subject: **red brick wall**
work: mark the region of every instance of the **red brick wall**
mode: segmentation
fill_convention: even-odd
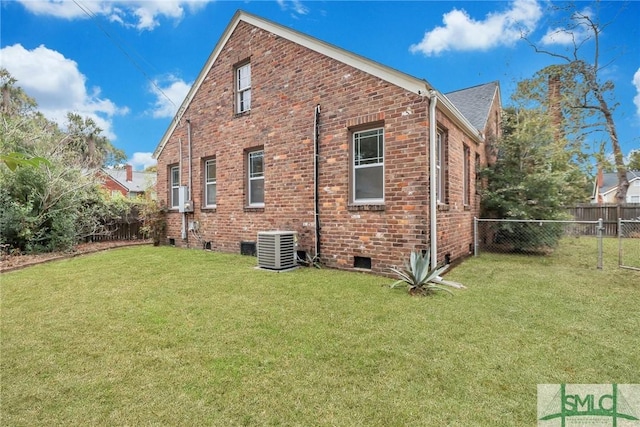
[[[109,175],[99,172],[99,176],[102,181],[102,187],[108,191],[111,195],[115,191],[120,192],[124,196],[128,196],[128,190],[116,181],[112,179]]]
[[[192,188],[195,211],[187,220],[198,220],[202,240],[211,242],[214,250],[239,253],[241,241],[255,241],[258,232],[268,230],[292,230],[299,233],[299,249],[313,254],[315,232],[313,194],[314,150],[313,143],[315,106],[320,105],[320,137],[319,196],[321,231],[321,259],[329,267],[353,268],[354,256],[371,257],[373,271],[384,272],[392,265],[401,264],[413,248],[427,248],[429,243],[428,98],[410,92],[269,33],[241,22],[217,59],[158,159],[158,199],[168,201],[168,166],[179,162],[180,143],[182,155],[182,185],[189,185],[187,119],[191,120]],[[440,113],[438,122],[449,130],[449,203],[439,214],[440,243],[439,260],[448,252],[454,258],[466,255],[472,238],[472,219],[478,207],[475,191],[475,179],[471,180],[471,206],[462,207],[462,143],[471,147],[471,178],[475,175],[473,159],[477,150],[484,157],[484,150],[464,136]],[[350,140],[352,131],[369,125],[383,126],[385,131],[385,202],[383,206],[353,206],[350,202]],[[261,209],[246,208],[246,150],[264,146],[265,176],[265,207]],[[234,115],[234,66],[247,59],[251,60],[252,86],[252,107],[249,113],[239,116]],[[217,205],[215,209],[203,209],[203,159],[213,157],[217,159]],[[178,246],[202,247],[192,234],[186,242],[181,239],[181,214],[173,210],[168,215],[167,237],[175,239]]]

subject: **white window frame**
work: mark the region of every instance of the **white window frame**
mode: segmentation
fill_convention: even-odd
[[[216,159],[209,159],[205,161],[204,168],[204,175],[205,179],[204,188],[204,198],[206,207],[215,207],[217,203],[217,168]],[[209,200],[209,188],[214,186],[215,190],[215,195],[213,201]],[[209,176],[209,167],[212,163],[214,166],[215,176]]]
[[[179,208],[179,202],[180,172],[179,165],[175,165],[170,167],[169,173],[170,191],[170,204],[171,208]]]
[[[352,198],[354,204],[379,204],[384,203],[384,199],[385,187],[384,183],[385,179],[384,164],[384,128],[372,128],[353,132],[352,139]],[[357,193],[358,182],[357,177],[357,172],[361,170],[371,168],[380,168],[382,171],[382,187],[380,197],[358,198]],[[359,144],[364,134],[370,134],[374,132],[378,133],[375,135],[378,139],[377,157],[362,159],[359,150],[360,146]],[[366,136],[371,138],[371,135]]]
[[[442,131],[438,130],[436,134],[436,202],[442,204],[446,203],[446,161],[445,153],[446,139]]]
[[[235,78],[236,86],[236,113],[239,114],[249,111],[251,108],[251,63],[246,63],[236,68]]]
[[[470,147],[465,144],[463,147],[463,187],[462,185],[463,193],[463,206],[470,206],[470,166],[471,152]]]
[[[264,162],[264,149],[257,150],[251,151],[247,153],[247,171],[248,183],[247,187],[248,201],[248,207],[264,207],[264,171],[265,167]],[[252,192],[253,183],[261,180],[263,183],[263,196],[262,201],[253,201],[254,196]],[[253,165],[252,160],[253,159],[259,157],[262,159],[262,171],[254,171],[252,165]]]
[[[475,156],[474,165],[475,181],[474,179],[475,188],[475,194],[481,194],[482,184],[481,175],[480,177],[481,167],[481,160],[480,156],[476,151]]]

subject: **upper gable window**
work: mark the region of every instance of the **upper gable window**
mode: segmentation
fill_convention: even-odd
[[[236,68],[236,74],[235,78],[236,84],[236,113],[242,113],[251,110],[251,63],[247,63]]]
[[[384,130],[380,128],[376,129],[363,131],[353,133],[353,178],[352,182],[353,188],[352,193],[354,203],[380,203],[384,202]]]

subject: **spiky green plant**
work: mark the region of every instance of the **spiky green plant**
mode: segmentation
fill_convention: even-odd
[[[412,251],[408,262],[405,262],[404,268],[391,267],[391,269],[397,276],[400,279],[390,285],[391,289],[405,284],[410,295],[428,295],[438,291],[444,291],[452,295],[451,291],[434,283],[435,279],[448,269],[448,265],[437,267],[433,269],[430,268],[430,250],[424,252],[418,251]]]

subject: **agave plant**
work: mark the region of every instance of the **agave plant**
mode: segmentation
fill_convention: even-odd
[[[435,279],[448,269],[448,265],[443,266],[430,269],[430,253],[428,250],[424,253],[417,251],[412,251],[408,262],[405,262],[404,268],[398,268],[394,267],[390,269],[400,278],[389,287],[394,288],[403,285],[407,286],[409,294],[414,295],[428,295],[438,291],[445,291],[452,295],[451,291],[433,283]]]

